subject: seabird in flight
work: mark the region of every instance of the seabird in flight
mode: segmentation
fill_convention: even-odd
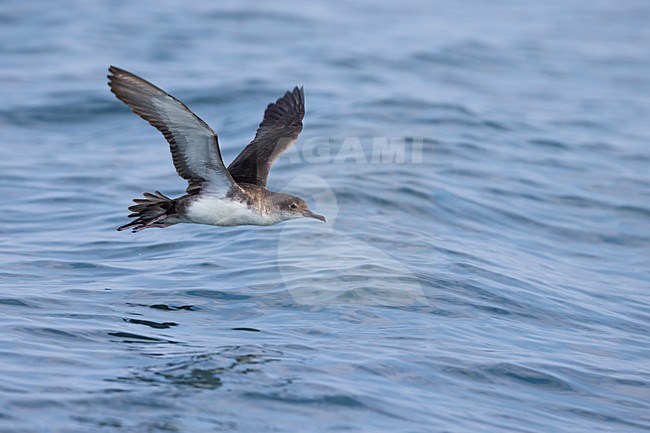
[[[145,192],[143,198],[133,200],[136,204],[128,208],[133,212],[128,216],[136,220],[118,228],[119,231],[131,228],[133,232],[155,227],[162,228],[181,223],[191,223],[221,226],[256,225],[272,225],[288,220],[307,217],[325,221],[325,217],[312,212],[301,198],[287,194],[273,192],[266,189],[268,175],[272,164],[286,149],[295,143],[302,128],[302,120],[304,116],[304,89],[296,87],[275,102],[268,105],[253,140],[226,169],[220,153],[217,134],[202,120],[180,101],[144,79],[111,65],[108,77],[110,90],[134,112],[160,131],[169,143],[174,165],[179,175],[189,182],[185,195],[172,199],[159,192],[151,193]]]

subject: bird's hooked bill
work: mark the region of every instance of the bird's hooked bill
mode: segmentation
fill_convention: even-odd
[[[317,214],[314,213],[308,210],[303,213],[303,215],[306,217],[317,219],[323,222],[326,222],[326,218],[324,216]]]

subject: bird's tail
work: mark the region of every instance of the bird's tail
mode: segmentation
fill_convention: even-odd
[[[152,228],[156,227],[161,228],[167,227],[176,224],[175,222],[165,222],[166,219],[175,212],[175,207],[176,201],[166,196],[158,191],[155,194],[144,192],[144,199],[140,198],[133,200],[136,204],[128,208],[132,212],[128,217],[137,219],[129,223],[118,228],[117,230],[120,231],[131,228],[134,233],[148,228]]]

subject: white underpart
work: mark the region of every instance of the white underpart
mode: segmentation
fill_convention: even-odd
[[[190,222],[194,223],[221,226],[256,225],[271,225],[283,221],[278,215],[274,216],[259,213],[249,207],[244,203],[223,198],[207,195],[198,197],[188,208],[186,215]]]

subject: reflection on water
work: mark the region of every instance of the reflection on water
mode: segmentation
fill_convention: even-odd
[[[160,365],[151,366],[139,371],[133,372],[132,376],[117,379],[118,382],[140,381],[145,383],[171,387],[175,389],[179,387],[186,387],[202,389],[216,389],[222,386],[222,377],[229,377],[235,375],[244,375],[261,373],[263,365],[268,362],[279,361],[282,356],[282,352],[275,352],[254,347],[243,347],[236,346],[224,348],[218,352],[209,354],[203,354],[185,357],[181,359],[173,358]]]

